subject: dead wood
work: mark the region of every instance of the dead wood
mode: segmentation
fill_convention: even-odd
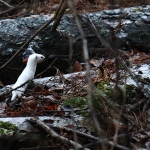
[[[51,29],[51,31],[55,31],[56,30],[58,25],[59,25],[61,19],[67,7],[66,1],[62,1],[62,3],[60,5],[63,7],[59,7],[57,11],[58,14],[56,15],[60,16],[55,20],[53,25]]]
[[[24,0],[21,2],[16,6],[5,11],[1,13],[0,12],[0,17],[8,13],[10,13],[15,10],[19,8],[17,7],[19,7],[26,1]]]
[[[74,130],[70,128],[65,127],[61,127],[52,125],[48,125],[52,128],[55,129],[61,131],[59,130],[64,130],[65,131],[74,133],[74,132],[79,136],[81,136],[87,139],[90,139],[96,141],[100,143],[104,143],[109,145],[114,146],[117,148],[119,148],[123,150],[129,150],[129,148],[127,148],[118,144],[111,142],[113,141],[108,141],[108,139],[106,139],[100,140],[99,137],[96,137],[85,133]],[[95,142],[92,143],[95,144]]]
[[[30,118],[30,122],[31,121],[37,125],[39,127],[45,130],[48,134],[48,136],[50,136],[58,140],[59,140],[64,143],[69,145],[73,146],[73,147],[78,149],[82,147],[81,145],[76,142],[72,141],[73,140],[68,140],[68,139],[64,137],[59,135],[52,129],[44,123],[42,122],[38,119],[34,118]],[[87,148],[85,148],[85,150],[90,150]]]
[[[0,0],[1,3],[9,8],[10,8],[14,7],[10,5],[2,0]]]
[[[88,15],[82,14],[81,16],[83,20],[89,16],[96,28],[98,33],[108,42],[110,46],[120,48],[120,49],[124,48],[128,50],[135,48],[139,50],[148,52],[149,48],[149,37],[148,32],[149,34],[148,14],[149,6],[139,6],[141,7],[125,8],[127,9],[108,10],[87,14]],[[1,69],[3,65],[19,48],[12,48],[17,43],[23,43],[29,39],[31,40],[24,45],[20,44],[22,50],[16,55],[23,51],[23,46],[26,49],[30,43],[33,47],[37,44],[38,49],[36,49],[36,52],[41,53],[41,52],[48,56],[52,54],[61,55],[68,54],[69,44],[68,39],[67,39],[59,34],[55,32],[50,32],[50,28],[54,28],[54,24],[49,26],[46,30],[46,32],[41,32],[41,34],[38,34],[39,41],[33,39],[32,34],[39,26],[40,22],[45,22],[48,20],[46,19],[51,17],[47,15],[41,16],[33,16],[24,18],[12,19],[11,22],[13,27],[19,32],[23,34],[23,36],[15,33],[10,31],[12,31],[10,24],[5,20],[1,20],[0,41],[2,44],[0,56],[1,62]],[[58,25],[59,31],[66,33],[73,39],[72,45],[74,51],[79,52],[82,46],[81,37],[78,29],[74,22],[74,18],[70,15],[64,15]],[[94,51],[90,51],[91,49],[96,50],[94,49],[100,48],[104,46],[102,42],[95,38],[96,37],[95,33],[91,32],[88,27],[84,25],[82,28],[84,33],[87,40],[87,45],[89,49],[89,53],[93,55]],[[10,69],[5,68],[5,69],[1,71],[0,77],[5,83],[9,77],[10,82],[9,84],[14,82],[13,80],[16,76],[12,68],[12,78],[11,78],[4,72],[8,72]],[[17,58],[15,62],[11,62],[9,67],[16,68],[19,61]],[[136,11],[138,12],[139,18],[135,17]],[[101,56],[101,52],[97,52],[98,56]],[[61,68],[62,64],[60,67],[57,63],[57,67]],[[115,21],[116,25],[112,26]],[[5,60],[2,55],[6,56]],[[82,59],[83,58],[75,57],[78,59]],[[49,38],[51,42],[47,42]],[[141,23],[138,26],[138,22]],[[83,24],[84,21],[80,23]],[[67,66],[66,64],[62,66]],[[4,76],[5,73],[7,77]],[[35,45],[31,44],[35,43]],[[56,17],[59,18],[59,16]]]

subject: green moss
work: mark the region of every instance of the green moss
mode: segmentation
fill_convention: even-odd
[[[102,28],[100,31],[100,34],[106,34],[106,29]]]
[[[69,98],[63,102],[63,105],[69,105],[74,108],[78,108],[81,109],[87,107],[87,98],[85,97],[71,97],[73,98]]]
[[[17,130],[17,126],[16,126],[13,124],[9,122],[6,122],[0,121],[0,134],[4,134],[12,132],[16,130]]]
[[[142,12],[143,10],[143,8],[139,7],[135,8],[130,9],[134,12]]]
[[[124,98],[126,99],[126,103],[132,104],[134,98],[138,95],[136,91],[136,87],[133,85],[119,85],[119,87],[115,89],[114,90],[114,85],[111,84],[107,81],[101,81],[103,82],[99,82],[97,86],[97,89],[93,90],[92,99],[94,107],[95,108],[98,110],[100,110],[104,108],[103,99],[104,97],[109,100],[114,102],[115,103],[122,104],[122,102]]]
[[[107,106],[110,104],[106,103],[108,104],[105,103],[105,99],[109,99],[110,102],[114,101],[113,102],[118,104],[122,104],[122,102],[124,98],[126,99],[126,103],[132,103],[134,98],[138,95],[136,91],[136,87],[133,85],[119,85],[118,88],[117,87],[115,92],[114,88],[114,84],[112,84],[108,81],[102,81],[98,83],[96,87],[93,86],[92,89],[92,103],[96,111],[103,111],[105,108],[107,104]],[[88,101],[87,97],[71,97],[73,98],[69,98],[63,102],[63,105],[69,105],[73,108],[82,109],[88,107]],[[87,111],[82,110],[84,111],[79,113],[82,114],[84,116],[88,115]]]
[[[69,98],[62,103],[64,105],[70,105],[73,109],[77,108],[75,109],[81,109],[81,110],[81,111],[76,112],[76,113],[81,115],[85,117],[89,116],[89,112],[87,110],[83,110],[82,109],[89,107],[88,106],[87,97],[71,97],[73,98]]]
[[[123,84],[122,89],[120,86],[120,91],[118,92],[119,98],[122,102],[123,97],[124,95],[126,99],[126,103],[132,103],[133,99],[137,96],[136,89],[137,88],[133,85],[126,85],[124,86]]]
[[[106,95],[103,95],[102,91],[99,90],[95,88],[92,93],[92,102],[95,109],[99,111],[99,110],[103,110],[104,107],[102,98],[100,98]]]
[[[98,83],[97,88],[97,89],[101,91],[104,95],[105,96],[109,97],[113,91],[112,85],[107,81],[102,81]]]

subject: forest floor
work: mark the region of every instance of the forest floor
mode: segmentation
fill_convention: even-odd
[[[101,131],[96,131],[94,127],[96,124],[91,118],[92,111],[90,109],[88,103],[88,85],[85,71],[85,66],[79,62],[76,62],[73,67],[76,74],[69,75],[57,74],[58,75],[47,79],[41,79],[42,84],[38,84],[33,88],[26,89],[25,97],[22,97],[21,101],[15,105],[8,102],[1,102],[0,108],[1,118],[5,117],[10,119],[14,117],[28,117],[49,116],[54,117],[54,120],[50,119],[45,119],[45,124],[43,124],[37,119],[31,119],[33,126],[35,122],[46,131],[44,138],[40,139],[40,143],[36,143],[37,148],[40,145],[47,147],[58,146],[54,149],[68,149],[79,143],[80,148],[88,147],[91,149],[100,149],[103,144],[100,143],[106,143],[106,150],[115,147],[119,149],[141,148],[149,148],[149,101],[150,101],[149,97],[150,93],[144,86],[149,87],[149,78],[144,76],[144,72],[148,71],[149,66],[144,70],[140,70],[143,63],[148,64],[150,59],[150,55],[132,49],[130,52],[119,52],[118,57],[127,65],[128,69],[127,71],[121,63],[117,66],[114,58],[108,56],[112,54],[108,54],[106,58],[92,59],[89,61],[92,84],[94,85],[94,89],[92,85],[92,99],[94,111],[97,112],[94,115],[97,120],[98,126]],[[49,0],[36,3],[32,1],[24,6],[21,7],[14,12],[5,14],[3,17],[8,18],[15,18],[22,15],[45,14],[55,13],[55,9],[60,1],[56,0]],[[126,1],[119,4],[110,4],[109,2],[100,0],[91,1],[85,0],[75,0],[75,7],[79,13],[99,11],[115,7],[127,7],[148,4],[150,2]],[[30,142],[25,139],[22,140],[23,136],[15,141],[11,148],[15,149],[24,147],[33,149],[33,144],[32,137],[28,135],[30,140]],[[1,130],[0,135],[7,133],[7,130],[17,129],[13,125],[11,129],[7,127],[12,125],[1,122],[0,127]],[[128,80],[127,79],[132,75],[138,79],[140,86],[133,84],[127,84]],[[38,132],[28,128],[26,129],[19,128],[16,134],[23,132],[27,134],[32,133],[32,135]],[[59,133],[59,136],[52,131],[48,130],[46,124],[47,124]],[[60,126],[57,128],[51,125],[57,121]],[[0,148],[3,144],[7,145],[6,141],[0,141]],[[102,134],[102,138],[100,141],[97,137]],[[66,138],[70,143],[66,144]],[[81,115],[84,119],[79,119]],[[116,82],[117,73],[119,74]],[[17,5],[15,3],[9,5]],[[131,58],[131,62],[129,62],[129,58]],[[37,135],[33,138],[37,139]],[[129,70],[133,71],[131,74]],[[75,144],[72,143],[74,139]],[[131,68],[129,63],[131,63]]]

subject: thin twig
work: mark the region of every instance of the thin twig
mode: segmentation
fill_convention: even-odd
[[[1,3],[6,6],[10,8],[12,8],[14,7],[10,5],[2,0],[0,0]]]
[[[142,99],[136,103],[135,103],[128,108],[125,108],[125,111],[129,112],[133,109],[137,107],[139,105],[148,100],[144,98]]]
[[[35,76],[35,78],[39,77],[40,76],[49,69],[51,68],[51,67],[57,59],[56,57],[51,64],[43,71]]]
[[[88,88],[88,96],[87,94],[88,99],[88,103],[91,113],[94,123],[95,128],[98,133],[99,137],[102,137],[102,130],[100,126],[96,117],[96,114],[93,106],[92,99],[92,84],[90,72],[89,58],[88,51],[87,41],[81,25],[76,11],[73,5],[73,1],[71,0],[67,0],[68,5],[70,8],[75,18],[75,21],[79,31],[82,39],[83,49],[84,57],[85,61],[86,73]],[[103,143],[102,144],[103,149],[105,149],[105,147]]]
[[[113,56],[115,56],[115,50],[104,40],[98,32],[95,26],[89,17],[88,15],[88,18],[82,17],[79,15],[78,15],[80,20],[84,22],[89,28],[96,36],[101,43],[110,51]],[[145,88],[143,88],[144,86],[139,84],[139,80],[136,76],[130,69],[126,64],[124,61],[119,58],[118,57],[119,62],[124,68],[132,77],[133,79],[136,83],[139,89],[144,92],[147,93],[147,97],[149,98],[150,97],[150,93],[149,89]]]
[[[57,27],[58,26],[62,16],[64,13],[67,7],[66,3],[67,2],[63,0],[62,3],[62,7],[60,7],[60,10],[59,8],[57,12],[59,13],[56,15],[60,16],[58,17],[57,18],[54,22],[53,27],[52,25],[51,31],[55,31]]]
[[[112,142],[111,141],[107,141],[109,140],[107,139],[102,140],[98,138],[100,137],[96,137],[92,135],[91,135],[78,131],[76,131],[70,128],[64,127],[60,126],[62,127],[58,126],[55,126],[50,124],[49,126],[52,128],[60,131],[60,129],[65,131],[68,132],[72,132],[73,134],[75,131],[78,136],[81,136],[87,139],[87,138],[98,142],[100,143],[104,143],[109,145],[114,146],[117,148],[119,148],[123,150],[130,150],[130,149],[120,145]],[[94,146],[95,142],[92,142],[92,144],[90,145],[91,147],[93,143]],[[85,148],[87,146],[85,145],[81,148]]]
[[[2,69],[10,63],[23,49],[23,48],[29,44],[34,38],[36,35],[37,35],[45,28],[58,17],[57,16],[58,13],[56,11],[56,15],[55,15],[48,21],[39,29],[31,36],[27,42],[23,44],[19,50],[8,60],[5,64],[0,67],[0,71]],[[63,3],[61,3],[59,7],[61,8],[61,7]],[[59,8],[58,9],[59,11]]]
[[[66,138],[62,136],[61,136],[58,134],[51,128],[41,121],[39,119],[35,118],[30,118],[30,121],[34,122],[36,125],[37,126],[38,126],[43,129],[52,137],[58,140],[59,140],[64,143],[72,146],[77,149],[81,148],[82,146],[78,143],[75,142],[71,140],[69,140]],[[90,150],[87,148],[85,148],[85,150]]]
[[[101,42],[105,45],[105,47],[109,49],[115,57],[115,51],[113,49],[99,34],[96,28],[93,23],[89,18],[89,17],[87,18],[79,16],[80,20],[81,20],[88,25],[88,26],[91,30],[96,36],[99,40]],[[150,102],[150,92],[146,87],[145,89],[142,87],[145,87],[139,84],[139,79],[137,79],[135,75],[127,66],[124,61],[119,58],[118,59],[120,63],[124,68],[132,77],[135,81],[139,89],[144,92],[148,94],[147,95],[148,98],[146,106],[143,110],[145,111],[148,106],[148,105]],[[131,128],[130,127],[129,131],[136,125],[139,129],[140,127],[138,125],[139,121],[138,121],[140,117],[141,119],[142,115],[141,114],[137,121],[134,122],[129,119],[127,115],[123,114],[122,114],[126,119],[130,120],[133,124]],[[112,103],[111,105],[114,109],[116,111],[119,113],[120,113],[120,110],[116,109]],[[103,99],[106,101],[104,102],[108,102],[108,101],[103,95]]]
[[[57,113],[62,112],[68,112],[72,113],[72,110],[43,110],[43,112],[51,113],[55,113],[54,112],[56,113],[59,112]],[[81,109],[73,110],[73,112],[79,112],[80,111],[87,110],[89,108],[85,108]]]
[[[1,14],[0,12],[0,17],[8,13],[10,13],[10,12],[15,10],[16,9],[26,1],[24,0],[21,2],[16,6],[7,10],[2,12]]]
[[[46,69],[37,75],[32,79],[27,81],[19,86],[4,93],[0,95],[0,97],[4,96],[17,89],[23,86],[28,83],[29,83],[34,79],[37,77],[38,77],[48,70],[53,64],[54,63],[56,59],[46,68]]]

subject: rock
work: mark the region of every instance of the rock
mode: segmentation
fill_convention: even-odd
[[[149,22],[150,6],[149,5],[145,6],[141,6],[122,9],[106,10],[98,12],[91,13],[87,13],[80,15],[85,18],[88,15],[97,28],[99,34],[114,48],[119,48],[123,50],[133,49],[135,48],[140,51],[149,52],[150,46],[150,27]],[[82,44],[81,37],[79,33],[76,25],[72,16],[73,15],[64,15],[62,18],[57,31],[53,32],[50,32],[50,28],[52,25],[52,23],[35,37],[34,39],[25,50],[30,47],[37,53],[41,53],[47,57],[46,61],[38,67],[37,73],[47,68],[52,61],[50,56],[52,55],[56,56],[61,55],[60,56],[69,54],[69,41],[67,37],[69,35],[73,38],[74,44],[73,42],[74,54],[82,51]],[[0,20],[0,66],[2,66],[19,48],[22,44],[26,42],[29,38],[34,33],[48,20],[53,16],[49,15],[33,15],[33,16],[21,18]],[[25,65],[21,62],[25,51],[23,51],[6,67],[0,71],[0,78],[3,83],[6,84],[14,83],[16,79]],[[85,34],[88,41],[88,49],[105,47],[97,40],[96,37],[84,23],[81,23]],[[67,72],[67,70],[69,65],[67,56],[63,57],[59,57],[54,65],[62,71]],[[54,75],[51,73],[56,71],[50,70],[42,76]],[[82,59],[82,54],[76,56],[74,60]],[[101,56],[101,54],[98,55]]]

